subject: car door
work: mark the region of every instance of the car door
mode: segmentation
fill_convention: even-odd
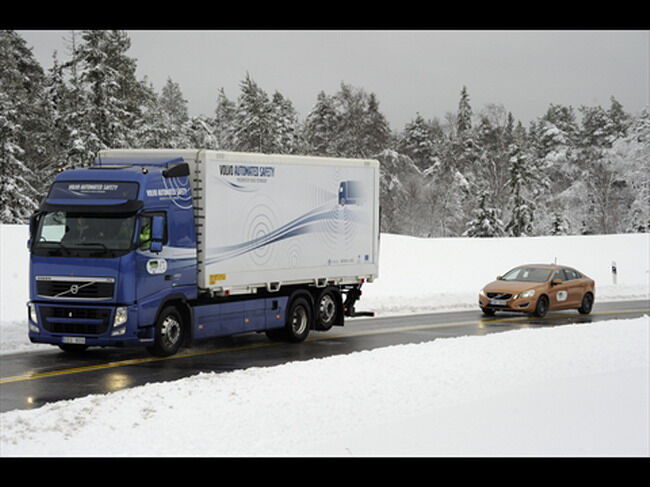
[[[562,269],[558,269],[552,274],[551,283],[557,279],[561,281],[559,284],[552,285],[550,291],[550,304],[549,302],[550,309],[563,309],[569,307],[569,290],[571,285],[570,281],[566,281],[566,277]]]
[[[567,304],[573,307],[577,307],[580,305],[584,292],[584,280],[579,277],[582,277],[573,270],[568,268],[564,268],[563,270],[568,282],[568,295]]]

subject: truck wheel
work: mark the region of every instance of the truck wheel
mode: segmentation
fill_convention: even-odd
[[[175,307],[170,306],[163,309],[159,316],[155,325],[154,338],[154,345],[147,348],[150,353],[155,356],[164,357],[173,355],[177,352],[184,340],[185,331],[181,316]]]
[[[309,301],[305,298],[299,296],[292,300],[290,307],[287,313],[285,329],[289,341],[296,343],[304,341],[308,337],[312,322],[312,310]]]
[[[315,303],[316,323],[315,328],[316,330],[325,331],[329,330],[335,323],[342,309],[340,296],[335,288],[330,288],[322,291],[317,297]]]
[[[593,306],[594,298],[592,294],[588,292],[584,296],[581,303],[581,307],[578,310],[580,314],[589,314],[591,311]]]

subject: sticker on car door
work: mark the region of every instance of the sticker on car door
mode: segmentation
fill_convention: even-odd
[[[568,296],[568,292],[565,290],[560,290],[562,291],[558,291],[556,295],[556,298],[558,302],[561,302],[566,300]]]

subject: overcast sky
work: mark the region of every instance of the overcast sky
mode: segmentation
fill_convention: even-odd
[[[650,31],[428,31],[424,30],[404,31],[327,31],[197,31],[129,31],[132,46],[127,55],[137,59],[138,79],[147,76],[158,91],[169,77],[181,85],[191,115],[214,115],[217,90],[222,87],[233,102],[239,96],[239,85],[247,72],[269,96],[276,90],[291,100],[302,120],[314,105],[319,90],[333,96],[339,89],[341,82],[375,93],[392,130],[401,130],[418,112],[427,119],[437,117],[442,121],[446,112],[456,112],[461,86],[466,85],[474,113],[490,104],[501,104],[525,125],[545,112],[550,103],[570,105],[577,109],[581,105],[608,107],[611,95],[621,102],[626,112],[637,113],[650,103]],[[45,69],[50,68],[53,50],[57,50],[59,61],[68,58],[64,37],[69,37],[70,31],[19,31]]]

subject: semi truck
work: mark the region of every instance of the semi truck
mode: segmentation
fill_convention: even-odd
[[[344,324],[345,318],[360,314],[355,308],[363,284],[378,278],[379,238],[379,163],[375,160],[241,153],[200,149],[110,150],[100,151],[90,167],[59,171],[30,223],[30,299],[27,305],[30,342],[56,345],[66,352],[77,353],[93,347],[141,345],[155,356],[169,356],[199,340],[242,333],[263,332],[271,339],[301,343],[311,331],[324,331]]]

